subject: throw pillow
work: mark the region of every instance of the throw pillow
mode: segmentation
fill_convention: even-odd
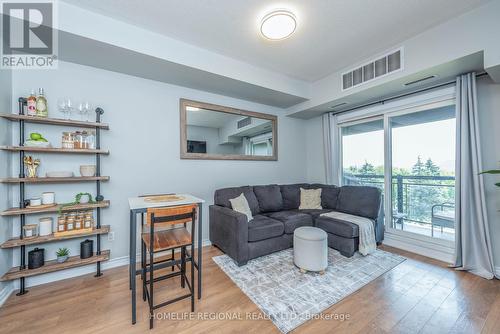
[[[229,200],[231,204],[233,210],[246,215],[248,220],[249,221],[253,219],[253,217],[247,200],[243,193],[241,193],[238,197]]]
[[[308,189],[300,188],[300,204],[299,209],[322,209],[321,202],[321,194],[322,190],[321,188],[317,189]]]

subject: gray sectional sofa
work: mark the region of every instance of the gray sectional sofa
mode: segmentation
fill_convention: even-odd
[[[214,204],[209,207],[210,240],[213,244],[227,254],[240,265],[246,264],[248,260],[289,248],[293,246],[293,233],[296,228],[303,226],[315,226],[326,231],[328,235],[328,246],[341,252],[345,256],[350,257],[358,250],[358,226],[350,222],[321,216],[322,213],[337,211],[369,218],[374,222],[376,240],[379,244],[383,239],[383,209],[380,190],[374,187],[356,186],[345,186],[339,187],[331,185],[315,184],[293,184],[289,185],[268,185],[235,187],[216,190],[214,198]],[[322,188],[321,199],[322,209],[312,210],[299,210],[300,200],[300,188],[309,189]],[[242,194],[247,198],[254,219],[248,222],[246,215],[232,210],[230,200]]]

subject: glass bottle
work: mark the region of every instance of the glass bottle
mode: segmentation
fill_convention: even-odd
[[[48,117],[48,108],[47,101],[44,95],[44,91],[43,88],[39,88],[39,94],[36,99],[36,116],[41,117]]]
[[[37,100],[34,89],[32,89],[31,92],[30,96],[27,99],[27,115],[30,116],[35,116],[37,115],[36,106],[36,100]]]

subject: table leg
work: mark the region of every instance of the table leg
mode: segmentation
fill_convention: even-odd
[[[132,283],[131,285],[132,279],[132,269],[131,265],[132,253],[132,234],[133,216],[133,212],[134,211],[130,210],[129,221],[129,288],[131,291],[132,287]]]
[[[198,250],[197,263],[198,269],[197,267],[198,279],[198,299],[201,299],[202,293],[202,205],[201,202],[198,206],[199,211],[198,214]]]
[[[131,282],[130,282],[132,290],[131,296],[132,300],[131,299],[132,311],[132,324],[136,324],[136,234],[137,228],[136,224],[137,218],[136,212],[132,212],[131,219],[130,243],[131,245],[131,256],[130,260]]]

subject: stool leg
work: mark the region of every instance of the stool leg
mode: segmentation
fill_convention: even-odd
[[[144,241],[141,240],[141,271],[142,287],[143,301],[146,301],[146,253],[146,246],[144,242]]]
[[[171,250],[171,254],[172,260],[176,259],[174,257],[174,249]],[[172,271],[174,271],[174,267],[175,269],[174,264],[171,268]]]
[[[149,304],[150,324],[150,329],[154,328],[153,327],[153,308],[154,302],[153,304],[154,298],[153,286],[154,280],[154,273],[153,275],[154,270],[154,266],[153,249],[151,249],[150,250],[150,264],[149,262],[150,270],[149,268],[150,274],[150,281],[149,300]],[[151,248],[154,246],[152,245],[151,244]]]
[[[181,250],[181,287],[184,288],[185,288],[185,282],[186,264],[186,252],[185,247],[182,247]]]
[[[194,253],[194,249],[195,248],[191,247],[191,264],[190,262],[191,270],[191,312],[194,312],[194,304],[195,298],[194,289],[195,291],[194,282],[194,258],[193,260]]]

